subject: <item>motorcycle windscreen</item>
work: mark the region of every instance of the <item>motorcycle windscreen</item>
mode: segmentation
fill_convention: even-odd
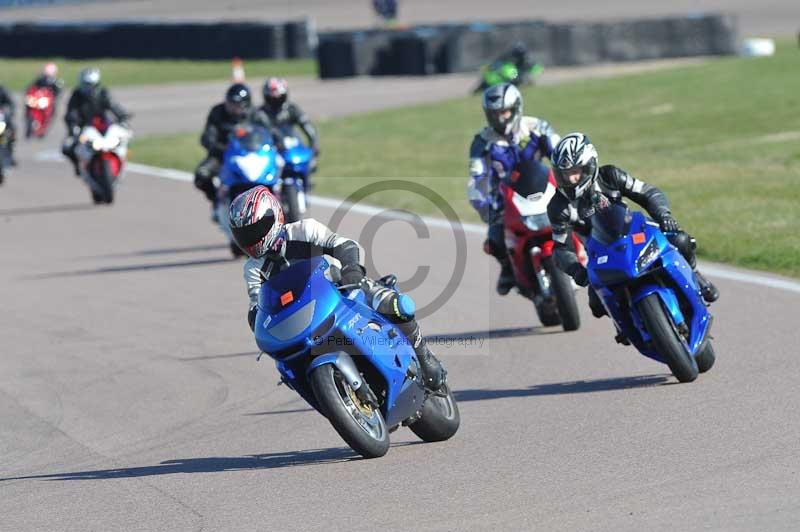
[[[591,218],[591,237],[606,245],[608,245],[628,235],[633,218],[625,203],[620,201],[612,201],[610,205],[604,208],[598,208]]]
[[[247,151],[256,152],[262,149],[262,147],[268,144],[273,145],[272,138],[266,129],[262,127],[252,127],[246,129],[246,133],[237,139],[243,149]]]
[[[259,297],[259,317],[257,321],[256,339],[260,347],[267,351],[282,348],[286,345],[304,341],[317,327],[330,320],[341,297],[325,274],[329,264],[321,256],[311,259],[298,262],[277,274],[262,285]]]

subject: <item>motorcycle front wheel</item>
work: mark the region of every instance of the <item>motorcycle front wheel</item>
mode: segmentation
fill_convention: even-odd
[[[544,267],[551,281],[551,287],[555,296],[559,315],[564,331],[574,331],[580,328],[580,314],[578,308],[574,290],[567,274],[557,267],[553,259],[550,258],[545,260]]]
[[[664,359],[675,377],[681,382],[692,382],[697,378],[699,371],[696,361],[686,350],[683,339],[662,303],[658,294],[651,294],[640,301],[637,305],[642,320],[652,340],[654,348]]]
[[[309,378],[312,389],[321,409],[333,427],[346,443],[356,452],[365,458],[376,458],[385,455],[390,445],[389,433],[381,411],[362,402],[340,372],[332,364],[324,364],[314,369]]]

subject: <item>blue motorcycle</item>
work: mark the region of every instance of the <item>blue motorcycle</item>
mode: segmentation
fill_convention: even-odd
[[[220,174],[221,185],[218,190],[216,209],[217,221],[224,234],[228,237],[232,253],[237,257],[244,254],[235,243],[228,225],[228,213],[231,202],[238,195],[256,186],[261,185],[268,187],[271,191],[279,188],[281,172],[284,164],[283,158],[276,149],[274,141],[268,130],[256,124],[248,124],[236,128],[223,155],[223,162]]]
[[[592,229],[586,247],[589,256],[588,269],[589,280],[618,329],[617,341],[627,344],[631,343],[644,355],[669,366],[674,376],[681,382],[691,382],[714,365],[715,355],[709,334],[712,318],[702,298],[691,267],[654,222],[647,220],[642,213],[629,211],[623,202],[612,202],[608,207],[599,209],[591,218]]]
[[[283,149],[282,154],[285,164],[283,168],[280,190],[281,200],[285,208],[285,214],[287,222],[293,222],[302,219],[307,209],[306,197],[310,176],[316,169],[316,162],[314,150],[302,143],[296,135],[286,135],[283,140]]]
[[[366,458],[382,457],[389,449],[389,434],[401,425],[407,426],[424,441],[441,441],[451,438],[459,428],[460,416],[455,399],[447,386],[434,394],[424,387],[416,355],[408,340],[396,326],[369,306],[364,293],[354,285],[337,286],[333,281],[337,271],[322,256],[295,263],[262,284],[254,328],[257,347],[274,359],[282,381],[328,419],[332,426],[354,451]],[[394,288],[393,275],[377,281],[390,288]]]

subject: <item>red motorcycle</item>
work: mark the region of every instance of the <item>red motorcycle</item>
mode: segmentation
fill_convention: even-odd
[[[101,116],[95,116],[90,124],[85,126],[80,134],[75,152],[80,163],[81,176],[89,187],[95,204],[111,204],[114,199],[114,188],[121,177],[127,157],[127,147],[133,131],[120,124],[114,123]]]
[[[552,172],[543,167],[541,171],[519,174],[515,172],[511,184],[501,183],[501,189],[504,199],[504,214],[505,240],[516,280],[517,288],[521,295],[533,301],[539,319],[544,326],[562,325],[565,331],[577,330],[581,325],[573,284],[569,276],[557,267],[553,255],[552,230],[547,213],[547,205],[556,192],[556,185]],[[581,242],[573,232],[571,244],[581,260],[585,265],[586,254]]]
[[[55,96],[52,90],[46,87],[38,87],[32,86],[27,90],[25,98],[26,106],[26,138],[33,136],[43,138],[51,122],[53,116],[55,104]]]

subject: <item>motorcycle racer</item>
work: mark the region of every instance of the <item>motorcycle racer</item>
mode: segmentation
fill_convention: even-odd
[[[488,227],[487,239],[484,244],[485,250],[500,262],[501,271],[497,284],[497,293],[506,295],[514,285],[514,278],[505,243],[502,215],[503,211],[503,201],[499,189],[500,180],[512,181],[523,172],[541,172],[541,158],[550,156],[555,145],[560,138],[550,124],[545,120],[530,116],[523,116],[523,97],[514,85],[506,83],[488,88],[483,94],[482,105],[488,124],[474,138],[469,151],[469,166],[468,199]]]
[[[252,330],[255,323],[259,293],[263,282],[295,262],[322,255],[330,255],[341,264],[341,285],[357,285],[365,292],[372,308],[396,324],[409,340],[417,355],[424,380],[430,389],[438,391],[446,381],[446,373],[437,358],[431,353],[415,319],[413,303],[409,304],[410,299],[366,277],[361,254],[361,247],[357,242],[334,233],[328,227],[314,219],[306,219],[285,225],[283,211],[279,201],[265,186],[258,186],[237,196],[230,206],[230,227],[235,241],[249,257],[244,266],[244,276],[250,301],[248,321]]]
[[[686,260],[692,268],[704,299],[709,303],[717,300],[719,296],[717,288],[696,269],[695,239],[685,232],[673,217],[666,197],[661,190],[634,177],[618,167],[611,165],[598,166],[598,154],[595,147],[584,133],[570,133],[560,140],[553,152],[552,161],[559,193],[555,195],[548,205],[548,216],[553,227],[554,255],[560,268],[573,278],[578,285],[588,286],[587,270],[578,260],[576,254],[565,244],[572,229],[587,237],[591,231],[591,218],[598,210],[607,207],[609,203],[628,198],[644,208]],[[598,296],[590,286],[589,293],[589,303],[594,317],[601,317],[607,313]]]

